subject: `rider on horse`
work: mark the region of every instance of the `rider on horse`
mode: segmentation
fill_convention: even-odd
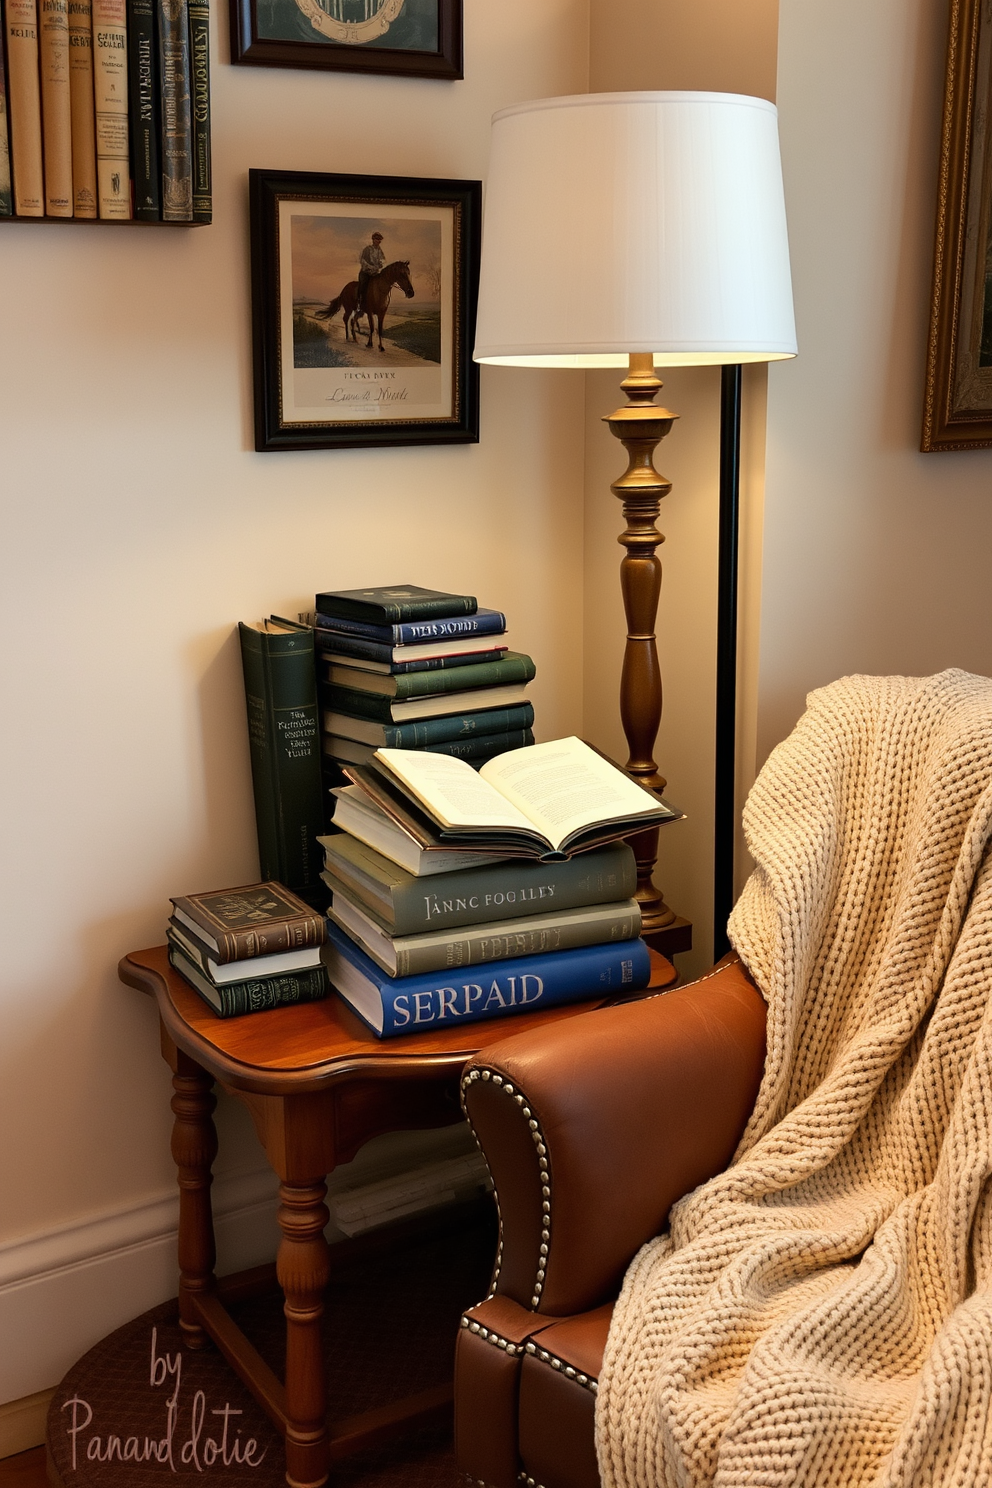
[[[385,265],[385,255],[381,247],[383,236],[380,232],[373,232],[370,243],[362,250],[359,270],[356,315],[364,314],[366,291],[369,279],[381,272]]]

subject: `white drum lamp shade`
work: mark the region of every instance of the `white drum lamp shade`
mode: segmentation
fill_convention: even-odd
[[[485,212],[475,360],[506,365],[602,367],[627,365],[629,353],[652,353],[657,366],[727,364],[777,360],[797,354],[776,108],[764,99],[731,94],[688,92],[635,92],[550,98],[510,107],[494,115]]]

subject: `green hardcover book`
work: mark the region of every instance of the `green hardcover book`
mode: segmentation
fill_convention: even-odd
[[[533,705],[528,702],[514,707],[483,709],[401,724],[385,723],[370,719],[362,719],[343,713],[325,711],[323,721],[326,733],[378,747],[418,748],[452,740],[470,738],[478,734],[512,733],[517,730],[530,730],[534,722]]]
[[[318,613],[379,625],[475,614],[478,608],[477,599],[471,596],[453,594],[413,585],[398,585],[348,591],[324,592],[316,595],[315,608]]]
[[[401,699],[384,697],[350,688],[326,687],[324,694],[328,708],[324,725],[332,732],[342,732],[332,726],[330,719],[340,713],[383,723],[416,721],[420,719],[468,713],[479,709],[516,707],[526,702],[526,683],[520,682],[446,693],[435,693]]]
[[[210,127],[209,0],[189,0],[191,107],[192,141],[192,193],[193,221],[208,223],[212,221],[212,172]]]
[[[515,748],[525,747],[535,743],[532,729],[522,729],[514,732],[491,735],[481,735],[418,747],[427,752],[444,754],[463,759],[480,766],[491,758]],[[375,755],[375,747],[346,738],[325,733],[323,737],[323,753],[332,759],[361,764],[369,764]]]
[[[507,959],[633,939],[641,933],[641,915],[636,899],[586,906],[508,920],[501,916],[482,924],[454,929],[444,929],[406,936],[392,935],[371,913],[341,890],[333,890],[329,917],[390,976],[399,977],[437,971],[450,971]]]
[[[527,654],[508,651],[498,659],[447,670],[432,670],[398,674],[378,674],[336,663],[328,667],[328,679],[333,688],[340,687],[373,695],[400,700],[414,697],[451,693],[501,684],[531,681],[536,674],[535,664]]]
[[[239,627],[246,696],[252,776],[262,877],[283,883],[309,902],[319,891],[321,856],[316,840],[323,827],[319,732],[312,631],[271,620]]]
[[[202,973],[177,945],[169,944],[169,962],[199,994],[218,1016],[225,1018],[269,1010],[275,1007],[319,1000],[330,991],[323,966],[300,973],[242,980],[217,986]]]
[[[344,890],[374,913],[392,935],[405,935],[454,926],[462,926],[632,898],[636,889],[636,865],[631,847],[622,842],[560,862],[542,863],[513,858],[498,864],[417,878],[346,832],[322,838],[327,872],[324,882]]]

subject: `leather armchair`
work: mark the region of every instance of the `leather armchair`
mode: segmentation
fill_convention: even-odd
[[[463,1076],[463,1104],[492,1172],[500,1217],[500,1245],[490,1295],[463,1317],[456,1354],[455,1401],[456,1454],[462,1471],[487,1488],[599,1488],[594,1440],[595,1395],[612,1311],[626,1268],[640,1246],[663,1230],[673,1202],[727,1166],[745,1126],[760,1082],[765,1052],[765,1003],[736,957],[729,957],[700,981],[653,997],[595,1011],[552,1027],[507,1038],[470,1061]]]

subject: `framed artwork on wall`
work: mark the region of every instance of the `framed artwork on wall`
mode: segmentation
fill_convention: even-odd
[[[938,191],[938,205],[922,443],[923,452],[992,447],[992,0],[952,0]]]
[[[463,78],[463,0],[229,0],[233,63],[353,71],[447,79]]]
[[[481,233],[481,183],[474,181],[251,170],[249,175],[252,273],[255,448],[260,451],[346,447],[477,442],[479,435],[478,366],[472,361]]]

